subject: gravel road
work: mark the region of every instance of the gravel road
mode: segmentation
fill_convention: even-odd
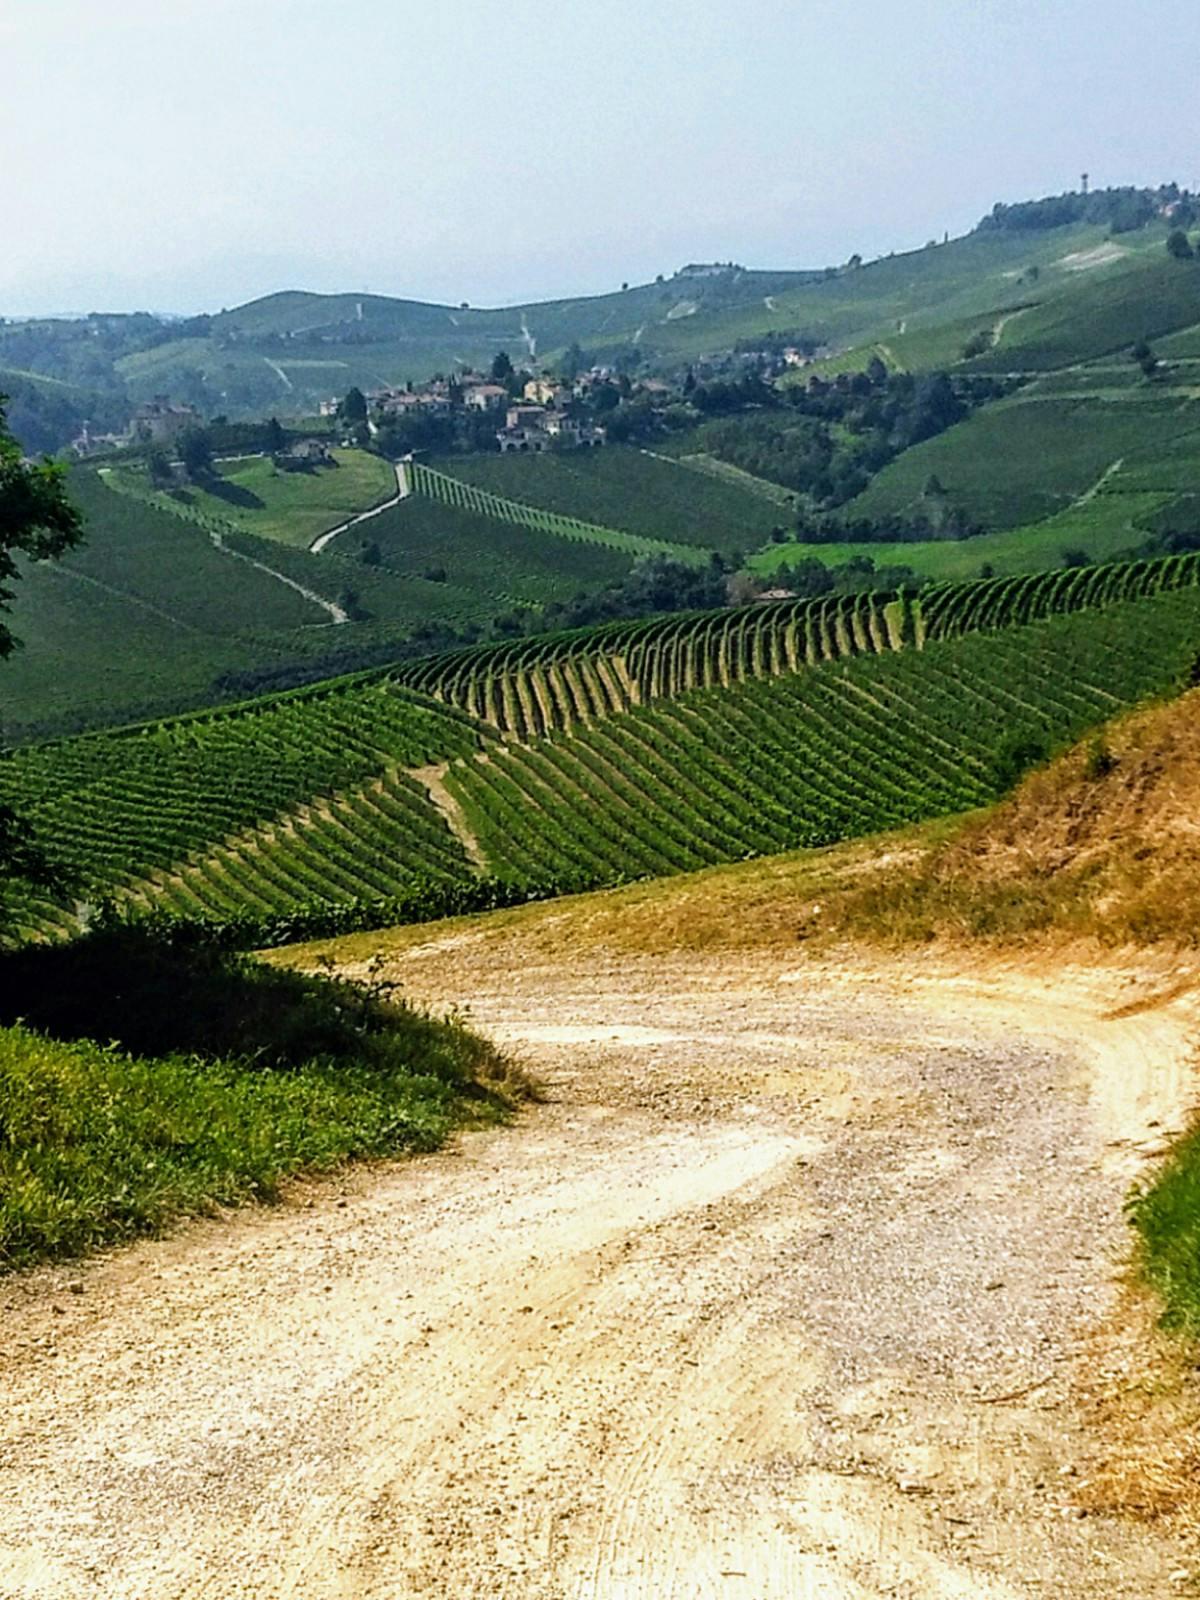
[[[5,1337],[0,1366],[0,1595],[6,1600],[348,1600],[433,1596],[470,1600],[829,1600],[1053,1597],[1146,1600],[1179,1593],[1180,1554],[1150,1528],[1077,1511],[1072,1491],[1087,1449],[1073,1395],[1081,1345],[1112,1308],[1126,1239],[1120,1201],[1141,1159],[1181,1119],[1191,1091],[1186,1001],[1112,1011],[1121,975],[973,974],[764,957],[581,957],[571,969],[495,940],[436,939],[396,959],[395,971],[417,999],[470,1003],[473,1021],[522,1053],[548,1092],[514,1129],[467,1136],[450,1152],[300,1191],[287,1206],[200,1225],[80,1269],[45,1271],[0,1288]]]

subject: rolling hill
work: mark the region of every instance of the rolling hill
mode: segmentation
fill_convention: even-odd
[[[1124,707],[1183,683],[1194,668],[1200,629],[1200,560],[1185,558],[941,588],[916,597],[855,596],[629,624],[465,652],[219,711],[17,751],[0,762],[0,797],[27,815],[88,898],[115,896],[134,909],[245,925],[260,941],[342,921],[415,917],[838,839],[977,805],[1001,792],[1031,759]],[[77,912],[32,896],[21,913],[27,930],[70,930]]]

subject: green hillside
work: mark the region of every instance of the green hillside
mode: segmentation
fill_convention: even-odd
[[[100,469],[114,490],[139,497],[149,497],[165,509],[239,527],[258,536],[306,549],[326,530],[396,495],[396,479],[392,467],[384,459],[365,450],[334,449],[331,453],[334,464],[297,472],[277,469],[268,456],[259,454],[216,462],[211,479],[162,492],[152,491],[141,466]]]
[[[784,517],[779,507],[740,482],[698,474],[673,460],[627,446],[612,446],[598,450],[535,455],[482,455],[450,459],[443,464],[451,476],[494,493],[556,513],[636,533],[648,538],[727,552],[757,546]]]
[[[23,647],[4,665],[3,735],[9,743],[175,712],[225,699],[259,675],[296,669],[313,676],[339,672],[365,655],[374,660],[393,659],[415,629],[483,623],[499,609],[482,584],[467,588],[362,565],[354,548],[344,555],[335,547],[319,556],[241,531],[232,520],[214,521],[194,506],[117,492],[94,471],[79,467],[71,473],[70,492],[85,516],[86,542],[59,562],[28,566],[17,589],[12,626]],[[352,619],[344,608],[349,595],[356,599]]]
[[[1178,559],[934,589],[916,597],[852,596],[619,625],[430,659],[393,675],[351,679],[219,712],[17,751],[0,762],[0,798],[28,815],[50,851],[78,875],[77,897],[120,893],[132,907],[189,916],[257,919],[258,937],[269,923],[366,904],[419,907],[578,886],[833,839],[978,804],[1011,781],[1012,767],[1146,695],[1168,691],[1191,671],[1200,635],[1200,558]],[[22,914],[27,929],[70,928],[72,910],[28,898]]]
[[[1032,392],[990,405],[949,431],[903,452],[844,511],[845,517],[897,518],[920,508],[929,478],[936,477],[952,502],[987,529],[998,530],[1033,523],[1062,512],[1118,464],[1150,463],[1175,444],[1200,467],[1200,404],[1149,388],[1132,403],[1048,397]]]
[[[627,573],[637,553],[594,540],[572,539],[520,522],[504,522],[447,504],[422,492],[374,518],[360,532],[378,547],[384,568],[412,577],[432,572],[444,575],[447,582],[476,593],[480,604],[517,605],[569,599],[581,589],[600,586]]]
[[[766,340],[804,337],[830,348],[835,369],[849,352],[876,350],[890,365],[922,370],[955,362],[975,335],[994,340],[972,363],[987,370],[1044,370],[1116,350],[1143,336],[1160,337],[1200,322],[1195,266],[1168,260],[1162,247],[1168,230],[1149,201],[1132,228],[1112,236],[1105,206],[1062,209],[1063,225],[1010,217],[1003,226],[982,226],[963,237],[871,261],[804,270],[764,271],[737,266],[678,273],[615,292],[498,308],[439,305],[377,295],[278,293],[212,316],[169,325],[147,315],[94,317],[81,322],[0,325],[0,368],[87,389],[91,417],[104,416],[111,401],[131,405],[164,391],[211,414],[243,417],[307,415],[327,396],[488,364],[500,349],[535,366],[578,344],[593,361],[622,360],[666,371]],[[61,427],[73,428],[80,418],[62,408],[77,396],[60,395]]]

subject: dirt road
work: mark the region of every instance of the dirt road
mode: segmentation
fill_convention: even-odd
[[[1126,1240],[1120,1201],[1143,1153],[1177,1124],[1191,1094],[1186,997],[1111,1011],[1142,992],[1111,977],[976,976],[875,965],[797,965],[793,956],[581,957],[572,971],[490,940],[457,937],[421,946],[395,964],[414,996],[470,1003],[475,1022],[517,1047],[546,1083],[548,1099],[512,1130],[468,1136],[449,1154],[355,1176],[279,1209],[203,1225],[82,1270],[48,1272],[1,1289],[0,1594],[6,1599],[396,1600],[404,1595],[532,1600],[822,1600],[1164,1596],[1181,1592],[1181,1558],[1161,1533],[1075,1508],[1089,1453],[1073,1397],[1081,1342],[1112,1309]]]

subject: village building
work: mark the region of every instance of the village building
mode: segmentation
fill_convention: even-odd
[[[603,445],[607,437],[605,429],[590,423],[570,418],[560,413],[547,415],[543,426],[546,433],[561,444],[568,444],[578,448],[591,448]]]
[[[131,421],[128,436],[129,441],[135,443],[173,443],[189,428],[202,426],[202,420],[198,411],[190,405],[172,403],[167,396],[156,396],[153,400],[137,407]]]
[[[327,441],[317,438],[311,437],[296,441],[284,450],[276,453],[272,458],[275,465],[284,470],[302,470],[309,467],[325,465],[337,465]]]
[[[510,426],[497,432],[497,440],[501,453],[542,453],[550,446],[550,435],[543,429],[536,426]]]
[[[383,414],[396,416],[419,415],[448,415],[453,409],[453,400],[448,392],[437,392],[432,389],[414,392],[404,390],[385,393],[378,403]]]
[[[563,383],[545,376],[528,380],[524,385],[523,394],[526,401],[535,404],[548,406],[557,404],[566,399],[570,392]]]
[[[463,387],[463,404],[467,409],[483,412],[499,411],[507,406],[509,398],[508,390],[502,386],[488,382],[478,382]]]

